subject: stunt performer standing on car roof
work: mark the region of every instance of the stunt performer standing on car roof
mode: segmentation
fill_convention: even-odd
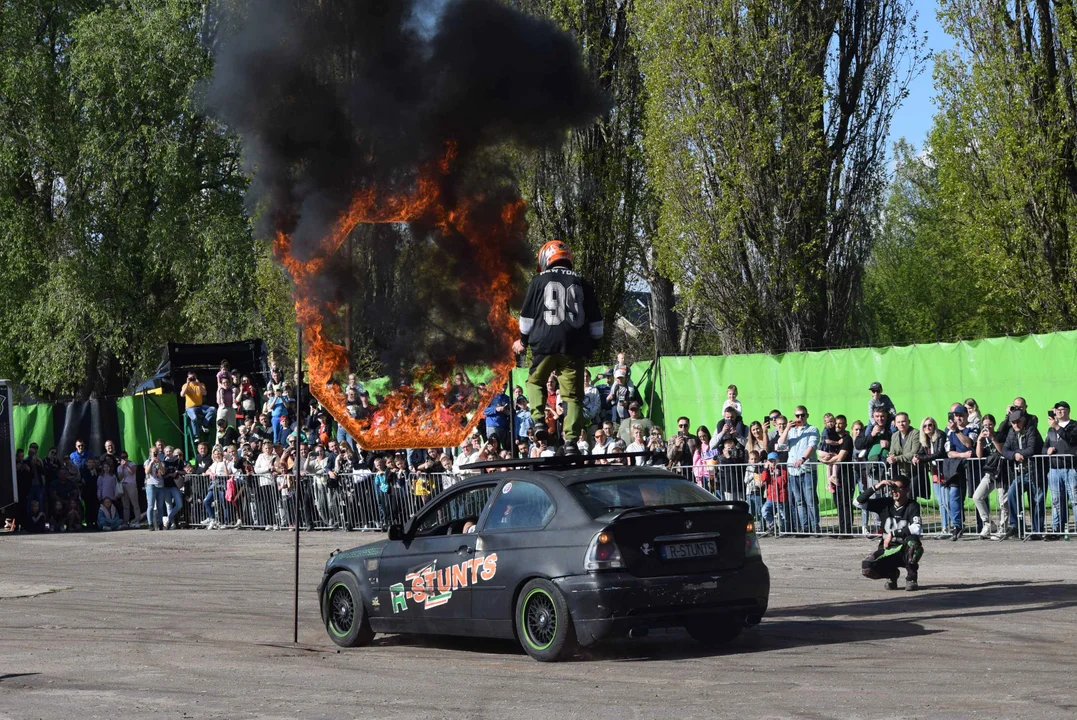
[[[553,371],[559,371],[558,382],[562,399],[567,403],[564,428],[566,456],[580,453],[577,446],[586,422],[582,407],[585,363],[603,334],[603,321],[592,284],[573,270],[573,254],[563,241],[554,239],[544,244],[538,253],[537,274],[530,283],[520,316],[520,337],[513,345],[513,351],[521,355],[529,345],[532,351],[533,361],[526,383],[526,392],[536,429],[535,438],[550,441],[546,422],[546,382]]]

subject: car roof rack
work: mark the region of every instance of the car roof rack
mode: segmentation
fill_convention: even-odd
[[[589,467],[597,465],[599,460],[607,460],[606,465],[631,465],[631,462],[611,462],[615,460],[623,460],[630,461],[637,457],[654,457],[655,452],[647,451],[640,451],[597,455],[564,455],[548,457],[488,460],[476,462],[461,466],[460,470],[528,469],[534,470],[567,469],[577,467]]]

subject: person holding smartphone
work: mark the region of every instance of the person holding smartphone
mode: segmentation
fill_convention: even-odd
[[[148,526],[151,531],[163,528],[163,518],[165,514],[164,499],[164,478],[166,470],[163,458],[163,450],[155,446],[150,452],[150,457],[147,461],[146,466],[145,488],[147,503],[146,517]]]

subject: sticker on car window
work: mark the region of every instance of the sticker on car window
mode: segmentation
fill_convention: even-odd
[[[513,483],[509,482],[504,485],[502,492],[503,494],[507,494],[511,491],[512,487],[512,484]]]
[[[407,574],[404,583],[396,583],[389,588],[392,607],[395,614],[407,610],[409,600],[427,609],[438,607],[447,604],[451,599],[453,591],[494,579],[497,569],[497,553],[492,553],[488,556],[479,556],[438,570],[436,559],[418,570]],[[411,584],[409,590],[405,583]]]

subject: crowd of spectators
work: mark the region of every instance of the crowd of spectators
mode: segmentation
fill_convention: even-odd
[[[147,458],[132,460],[110,440],[99,457],[92,456],[80,439],[66,456],[52,449],[42,458],[35,443],[16,454],[17,473],[22,501],[7,526],[30,532],[134,528],[167,529],[196,524],[212,528],[252,524],[269,529],[308,527],[382,528],[412,513],[477,461],[556,456],[564,452],[562,426],[565,410],[555,373],[547,383],[546,423],[550,440],[539,439],[522,386],[496,395],[482,411],[478,426],[458,447],[374,452],[361,449],[302,386],[273,366],[263,388],[221,363],[214,405],[195,371],[181,388],[191,440],[188,451],[156,441]],[[842,536],[856,534],[857,491],[886,472],[910,476],[916,497],[936,500],[941,518],[940,536],[958,539],[965,531],[963,506],[966,495],[973,497],[982,537],[1004,539],[1015,535],[1025,516],[1018,511],[1018,493],[1029,492],[1033,536],[1056,537],[1068,528],[1068,508],[1077,498],[1077,423],[1071,422],[1068,402],[1058,402],[1047,413],[1047,434],[1019,396],[998,421],[971,398],[951,405],[944,426],[927,416],[915,427],[875,382],[871,385],[865,422],[824,412],[821,427],[812,424],[808,409],[799,405],[788,416],[777,408],[758,420],[745,418],[736,385],[730,385],[714,428],[679,417],[669,439],[643,412],[643,402],[622,354],[603,373],[585,372],[582,403],[589,430],[577,449],[600,463],[627,462],[675,469],[719,496],[747,501],[766,532],[820,533],[820,502],[817,478],[824,474]],[[368,417],[377,404],[353,374],[343,387],[351,417]],[[487,389],[457,372],[450,395],[459,399],[478,396]],[[355,517],[336,511],[348,497],[366,510]],[[297,502],[296,464],[309,481],[302,504]],[[1002,521],[996,524],[988,500],[997,489]],[[1050,531],[1046,528],[1045,497],[1049,492],[1053,507]],[[861,510],[861,530],[866,531],[867,515]],[[302,427],[295,422],[302,402]]]

